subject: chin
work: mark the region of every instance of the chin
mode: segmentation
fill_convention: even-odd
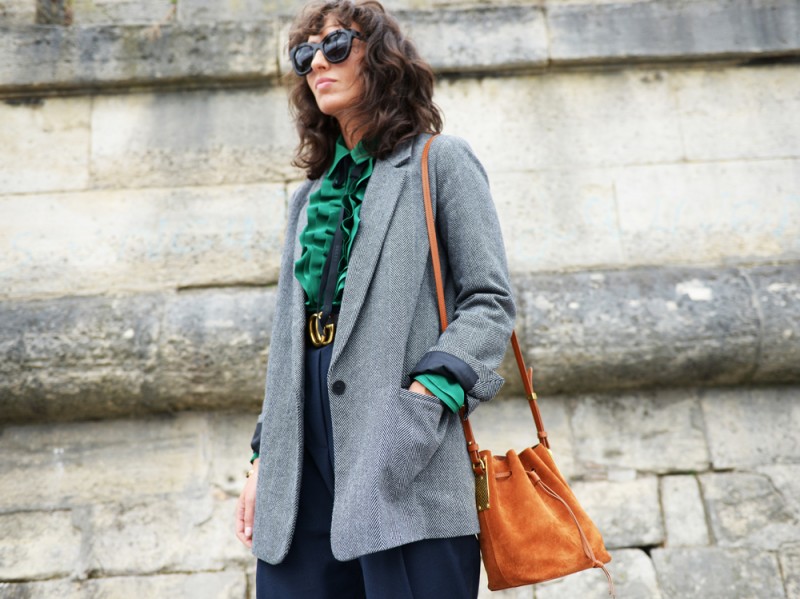
[[[338,112],[340,107],[336,103],[324,102],[318,102],[317,104],[320,111],[327,116],[331,116],[335,117]]]

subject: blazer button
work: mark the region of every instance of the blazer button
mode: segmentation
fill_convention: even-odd
[[[346,388],[346,384],[340,380],[336,380],[332,385],[332,390],[335,394],[340,395],[344,393]]]

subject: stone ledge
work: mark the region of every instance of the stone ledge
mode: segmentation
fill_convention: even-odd
[[[0,304],[0,419],[38,421],[106,417],[178,411],[187,409],[250,408],[257,410],[263,394],[263,382],[275,296],[274,288],[224,288],[194,290],[178,293],[157,293],[115,297],[76,297],[23,303],[14,301]]]
[[[550,57],[553,62],[572,63],[654,60],[697,60],[788,53],[797,54],[800,49],[800,5],[779,0],[757,0],[745,3],[734,0],[703,0],[677,3],[673,0],[656,1],[598,5],[564,4],[548,8],[548,24],[551,35]]]
[[[676,62],[732,59],[741,61],[800,54],[800,5],[772,0],[757,0],[746,4],[708,0],[685,3],[660,0],[639,3],[472,7],[459,9],[398,11],[397,16],[412,33],[422,53],[439,73],[461,74],[510,72],[587,65],[611,65],[642,62]],[[264,12],[253,16],[253,21],[204,24],[173,22],[159,26],[125,25],[78,25],[70,27],[21,25],[0,26],[0,94],[26,96],[65,90],[92,91],[103,88],[178,85],[274,84],[288,66],[284,57],[286,18]]]
[[[800,284],[800,262],[782,265],[741,268],[642,268],[618,271],[534,275],[517,281],[518,327],[521,317],[527,343],[526,354],[543,391],[550,393],[656,387],[717,386],[800,381]],[[764,296],[781,300],[768,301]]]
[[[177,83],[186,86],[275,78],[279,74],[276,60],[278,37],[275,21],[267,21],[253,24],[228,24],[183,26],[167,25],[158,28],[154,26],[110,25],[81,27],[37,26],[0,27],[0,92],[23,92],[32,96],[40,92],[77,90],[84,92],[107,88],[134,86],[163,86]]]
[[[791,342],[800,336],[800,263],[780,266],[720,269],[656,268],[621,271],[533,275],[515,280],[519,319],[517,327],[540,391],[547,394],[656,387],[739,385],[755,383],[794,383],[800,381],[800,344]],[[11,421],[89,418],[191,409],[224,409],[245,407],[257,410],[263,393],[263,377],[275,298],[274,290],[258,288],[215,288],[178,293],[143,294],[120,297],[80,297],[22,302],[0,302],[0,418]],[[502,369],[509,382],[507,393],[519,392],[510,353]],[[763,301],[769,294],[780,294],[782,302]],[[780,321],[781,327],[763,325]]]

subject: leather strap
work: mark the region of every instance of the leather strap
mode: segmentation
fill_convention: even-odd
[[[422,178],[424,202],[427,230],[433,266],[435,282],[437,293],[440,323],[440,327],[442,332],[447,328],[448,323],[443,291],[443,284],[441,275],[440,260],[432,206],[429,175],[429,162],[428,158],[431,145],[437,135],[433,135],[424,146],[422,158]]]
[[[423,195],[427,228],[432,260],[439,312],[441,332],[445,330],[448,324],[441,272],[438,243],[435,229],[430,187],[428,158],[431,145],[437,135],[433,135],[426,143],[421,158]],[[538,440],[549,450],[550,445],[537,402],[537,397],[533,387],[532,369],[526,368],[516,333],[512,331],[511,342],[521,378],[523,383],[537,432]],[[479,447],[475,439],[470,423],[466,414],[466,409],[462,407],[460,413],[469,455],[476,475],[481,475],[485,473],[485,466],[481,460],[479,453]]]
[[[331,246],[325,261],[320,282],[318,297],[322,304],[322,309],[316,321],[317,332],[320,338],[324,336],[323,329],[330,323],[333,310],[333,303],[338,277],[338,266],[341,258],[343,241],[342,223],[344,218],[345,209],[344,204],[340,211]]]
[[[331,246],[325,261],[319,287],[318,298],[322,303],[320,316],[316,321],[317,330],[320,337],[324,337],[323,328],[332,322],[331,317],[339,273],[339,265],[343,249],[343,236],[342,225],[345,215],[345,201],[342,197],[342,206],[340,210]],[[346,186],[345,195],[351,192],[351,187],[357,183],[366,167],[365,163],[353,164],[348,177],[347,168],[351,160],[341,159],[336,171],[332,174],[334,188],[341,188]],[[352,193],[355,193],[354,187]]]

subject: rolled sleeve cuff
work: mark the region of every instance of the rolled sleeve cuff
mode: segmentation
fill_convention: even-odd
[[[410,373],[412,378],[420,374],[431,373],[438,374],[449,377],[458,382],[467,394],[475,385],[479,377],[469,364],[457,357],[449,353],[440,351],[430,351],[424,355]]]
[[[251,440],[251,448],[253,452],[259,454],[261,453],[260,448],[261,442],[262,422],[258,422],[255,431]]]
[[[454,413],[458,412],[463,405],[465,400],[465,394],[463,388],[449,377],[444,375],[429,373],[424,373],[413,377],[424,386],[438,398],[445,405]]]

